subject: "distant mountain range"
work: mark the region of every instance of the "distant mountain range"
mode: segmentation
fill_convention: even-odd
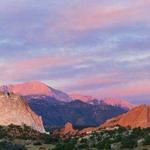
[[[23,84],[10,85],[0,86],[0,91],[2,91],[6,93],[8,92],[12,92],[19,95],[22,95],[26,100],[30,106],[37,114],[42,116],[44,121],[45,126],[46,125],[50,125],[63,126],[66,122],[70,122],[77,126],[94,126],[98,125],[102,123],[108,119],[118,115],[125,112],[133,107],[134,106],[126,101],[113,99],[112,98],[108,98],[104,100],[99,100],[90,96],[72,95],[70,95],[66,93],[59,90],[57,90],[41,82],[37,81],[30,81],[32,82],[21,83]]]
[[[126,110],[116,106],[106,105],[108,104],[94,105],[88,104],[81,101],[77,100],[70,102],[59,102],[52,98],[46,98],[45,96],[45,99],[32,99],[28,100],[28,103],[33,110],[38,114],[42,116],[44,121],[45,125],[58,126],[63,126],[66,122],[70,122],[76,126],[94,126],[98,125],[102,123],[108,119],[123,113],[127,111]]]
[[[80,100],[86,103],[93,104],[99,104],[104,103],[109,105],[116,106],[129,110],[133,108],[134,107],[136,106],[132,104],[125,100],[118,99],[109,97],[105,98],[100,98],[102,99],[95,98],[91,96],[86,96],[78,94],[71,94],[70,97],[75,100]]]
[[[127,112],[117,116],[110,119],[109,119],[102,124],[101,124],[96,127],[91,127],[80,129],[75,129],[71,123],[69,122],[65,124],[64,128],[63,128],[59,130],[55,130],[53,134],[61,137],[67,137],[80,135],[84,136],[93,132],[108,130],[108,131],[112,130],[111,131],[118,128],[117,126],[121,126],[127,128],[150,128],[150,106],[148,105],[142,105],[135,107]]]

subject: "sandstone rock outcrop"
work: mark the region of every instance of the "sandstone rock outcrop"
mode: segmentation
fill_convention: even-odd
[[[139,106],[134,108],[130,111],[128,112],[113,118],[107,121],[99,127],[102,128],[104,128],[111,127],[119,125],[125,127],[129,127],[134,128],[138,127],[145,128],[150,127],[150,106],[146,105],[141,105]]]
[[[26,102],[25,102],[21,96],[16,95],[12,93],[6,93],[0,92],[0,125],[6,126],[12,124],[17,125],[21,125],[26,124],[26,125],[31,127],[36,130],[41,132],[45,132],[44,126],[43,125],[42,118],[33,112]]]
[[[74,136],[78,133],[78,130],[74,129],[72,124],[69,122],[65,124],[64,128],[60,129],[61,130],[57,130],[54,132],[54,136],[55,135],[62,137],[66,137],[65,136],[67,137]]]

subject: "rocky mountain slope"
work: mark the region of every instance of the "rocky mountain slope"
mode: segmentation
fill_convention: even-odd
[[[70,102],[61,102],[49,97],[45,97],[45,99],[34,99],[34,98],[29,100],[28,103],[33,110],[38,114],[43,117],[43,120],[45,125],[58,126],[62,126],[67,122],[71,122],[73,125],[78,126],[96,126],[102,123],[108,119],[118,115],[122,113],[126,112],[126,110],[119,107],[111,106],[106,104],[100,105],[94,105],[88,104],[78,100]]]
[[[103,128],[110,127],[118,125],[126,127],[128,127],[128,126],[132,128],[138,127],[145,128],[150,127],[150,106],[146,105],[141,105],[139,106],[134,108],[130,111],[128,112],[113,118],[107,121],[102,125],[99,127]]]
[[[129,102],[125,100],[119,99],[108,97],[106,98],[104,98],[103,101],[104,103],[114,106],[119,106],[123,108],[128,108],[126,109],[130,110],[135,107],[135,105],[130,103]]]
[[[118,99],[109,97],[105,98],[100,98],[102,99],[95,98],[91,96],[86,96],[78,94],[71,94],[70,97],[74,100],[80,100],[87,103],[92,104],[98,104],[96,105],[103,103],[110,105],[115,106],[121,107],[128,110],[132,109],[134,106],[134,105],[125,100]]]
[[[10,93],[6,93],[0,92],[0,125],[2,125],[6,126],[12,124],[17,125],[21,125],[25,124],[31,127],[36,130],[37,130],[41,132],[45,132],[42,120],[42,118],[34,113],[28,105],[23,99],[21,96],[18,96],[14,94]]]

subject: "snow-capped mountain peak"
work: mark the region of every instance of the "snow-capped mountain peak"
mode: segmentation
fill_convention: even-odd
[[[27,82],[19,84],[10,85],[2,86],[0,87],[0,91],[8,92],[12,92],[19,95],[26,96],[48,96],[53,97],[58,100],[63,101],[64,101],[68,102],[72,100],[69,95],[63,92],[50,87],[44,83],[43,83],[39,81],[29,81],[31,82]]]

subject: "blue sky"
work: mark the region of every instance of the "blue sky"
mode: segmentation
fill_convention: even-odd
[[[149,103],[150,95],[150,30],[150,21],[149,17],[150,11],[150,0],[141,0],[133,1],[125,0],[121,1],[113,0],[85,0],[81,1],[77,0],[51,0],[53,1],[45,0],[46,1],[41,0],[37,1],[33,0],[1,0],[0,13],[0,70],[1,68],[0,84],[16,83],[33,80],[40,80],[47,83],[51,86],[65,91],[71,93],[78,93],[96,96],[97,97],[105,97],[109,96],[126,99],[136,103]]]

